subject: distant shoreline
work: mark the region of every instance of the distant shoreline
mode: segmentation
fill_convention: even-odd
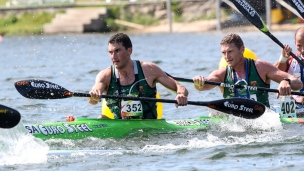
[[[172,23],[172,32],[175,33],[181,33],[202,32],[216,32],[216,29],[215,29],[217,22],[216,20],[202,20],[204,21],[199,21],[191,22],[186,24],[180,23]],[[162,25],[144,27],[146,28],[142,29],[133,29],[126,32],[133,33],[169,33],[169,25],[167,24],[160,24]],[[271,28],[267,28],[271,31],[294,31],[298,28],[304,26],[304,23],[300,23],[294,24],[286,23],[288,24],[273,24],[272,23]],[[222,28],[221,31],[224,32],[241,32],[254,31],[258,31],[260,30],[253,25],[247,25],[249,26],[228,27]]]

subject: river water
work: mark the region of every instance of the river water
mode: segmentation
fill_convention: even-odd
[[[45,171],[54,170],[149,170],[284,170],[301,170],[304,156],[303,144],[304,140],[304,130],[302,125],[282,125],[279,120],[277,114],[269,111],[260,118],[254,120],[236,119],[233,123],[217,125],[209,130],[189,130],[185,131],[159,134],[155,133],[149,134],[141,133],[120,139],[103,139],[89,138],[82,140],[53,140],[43,141],[28,134],[23,127],[23,124],[48,122],[65,120],[65,116],[70,115],[77,117],[97,117],[100,113],[100,105],[89,105],[85,98],[75,97],[66,99],[48,100],[37,100],[25,98],[18,93],[14,87],[14,82],[26,79],[41,79],[50,81],[58,84],[73,92],[88,92],[92,87],[96,74],[101,70],[111,65],[107,51],[107,42],[111,34],[88,34],[82,35],[70,34],[66,35],[6,37],[0,43],[1,72],[0,83],[0,104],[11,107],[19,111],[22,116],[21,123],[12,129],[0,129],[0,170],[41,170]],[[221,56],[219,42],[226,33],[220,32],[216,33],[130,34],[133,44],[133,59],[155,62],[165,71],[176,77],[191,78],[198,74],[206,76],[218,67]],[[278,58],[281,48],[263,33],[257,32],[239,32],[247,48],[251,49],[259,58],[274,63]],[[208,115],[207,107],[200,106],[190,106],[175,108],[174,104],[164,104],[164,110],[163,117],[167,119],[193,118],[203,115]],[[196,101],[208,101],[222,98],[217,88],[210,91],[200,92],[196,91],[191,83],[182,83],[190,91],[189,100]],[[290,44],[294,49],[292,32],[274,32],[273,34],[282,42]],[[161,98],[174,99],[174,93],[157,84]],[[56,153],[49,150],[83,150],[76,152]],[[272,92],[270,96],[272,105],[276,105],[279,101]],[[276,88],[278,84],[274,82],[270,88]]]

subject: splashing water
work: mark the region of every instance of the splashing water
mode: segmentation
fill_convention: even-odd
[[[33,163],[42,163],[47,161],[47,155],[46,155],[49,149],[49,147],[42,140],[35,138],[27,132],[24,128],[22,122],[15,127],[11,129],[1,129],[0,132],[0,165],[24,164]]]

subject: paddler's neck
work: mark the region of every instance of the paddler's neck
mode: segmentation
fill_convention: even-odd
[[[120,76],[125,77],[125,78],[130,77],[131,74],[135,75],[134,74],[134,69],[133,62],[131,59],[126,66],[127,67],[125,67],[121,69],[117,69],[118,72]]]
[[[236,66],[232,67],[235,71],[235,72],[239,73],[240,71],[240,73],[245,72],[245,60],[247,60],[243,57],[244,58],[240,60],[240,61]]]

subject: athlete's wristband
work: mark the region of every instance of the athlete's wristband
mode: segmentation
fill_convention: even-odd
[[[280,63],[284,63],[289,59],[285,57],[284,57],[281,53],[279,60]]]

